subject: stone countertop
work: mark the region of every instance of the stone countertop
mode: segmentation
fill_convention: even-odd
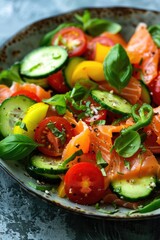
[[[132,222],[123,222],[98,220],[85,217],[70,213],[56,206],[51,206],[37,197],[33,196],[24,190],[9,176],[0,168],[0,240],[93,240],[122,240],[160,240],[160,219],[156,219]],[[108,1],[102,0],[92,0],[91,4],[89,0],[83,0],[79,1],[73,0],[65,0],[61,1],[49,0],[48,1],[42,0],[23,0],[0,0],[0,45],[8,38],[14,34],[23,27],[39,19],[76,9],[80,7],[97,6],[128,6],[156,10],[160,10],[160,4],[159,0],[136,0],[132,1],[126,0],[121,1],[117,0]]]

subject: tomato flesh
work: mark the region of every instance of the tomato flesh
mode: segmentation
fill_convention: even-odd
[[[61,117],[57,116],[50,116],[52,117],[48,117],[41,121],[35,131],[35,139],[39,144],[43,144],[43,146],[41,146],[37,149],[43,153],[49,156],[59,156],[61,155],[64,148],[71,138],[72,138],[73,134],[73,129],[69,122],[65,119]],[[50,123],[52,126],[52,130],[49,126]]]
[[[17,91],[11,95],[14,96],[23,95],[28,97],[37,102],[41,102],[41,99],[33,92],[26,90],[21,90]]]
[[[86,51],[87,45],[87,39],[83,31],[80,29],[76,27],[68,27],[61,30],[53,37],[52,41],[52,45],[58,45],[63,47],[67,50],[69,57],[80,56]]]
[[[72,201],[80,204],[87,205],[94,204],[101,200],[104,195],[105,191],[104,182],[104,178],[100,170],[95,164],[88,162],[80,162],[71,167],[66,174],[64,180],[66,196]]]
[[[58,72],[51,75],[47,78],[48,83],[51,87],[54,90],[59,93],[66,93],[68,90],[69,92],[69,90],[65,83],[62,71],[58,71]]]

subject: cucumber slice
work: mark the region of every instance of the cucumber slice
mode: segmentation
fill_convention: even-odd
[[[124,115],[127,114],[131,114],[131,110],[132,106],[127,100],[117,95],[107,91],[96,90],[92,90],[91,93],[92,96],[95,101],[99,103],[102,107],[116,113],[119,113]]]
[[[56,72],[62,68],[66,62],[68,58],[68,54],[66,50],[63,48],[59,46],[49,46],[45,47],[41,47],[37,49],[34,50],[25,56],[23,60],[21,61],[20,70],[20,74],[25,77],[30,78],[41,78],[49,76],[51,74]]]
[[[145,177],[133,179],[127,180],[126,179],[118,180],[113,181],[111,184],[112,187],[114,192],[118,194],[120,197],[130,201],[137,201],[141,199],[145,198],[150,195],[153,190],[156,186],[156,178],[153,176],[145,176]]]
[[[64,69],[63,72],[65,81],[68,87],[71,89],[73,88],[73,85],[71,84],[71,80],[73,72],[76,67],[80,62],[84,61],[84,59],[80,57],[74,57],[70,58],[67,65]]]
[[[151,104],[151,98],[149,90],[146,84],[142,81],[140,81],[142,91],[141,94],[141,99],[144,103]]]
[[[58,158],[54,158],[43,155],[35,155],[33,156],[32,156],[29,162],[28,168],[36,173],[41,174],[49,174],[56,175],[65,173],[68,169],[62,165],[62,160]]]
[[[35,169],[30,167],[29,164],[26,168],[26,169],[30,176],[37,180],[41,181],[52,182],[59,182],[61,180],[59,175],[50,174],[44,173],[39,173],[35,172]]]
[[[47,89],[49,87],[48,83],[47,78],[36,78],[38,79],[33,78],[29,78],[23,77],[23,80],[28,83],[32,84],[32,83],[37,85],[43,88]]]
[[[35,101],[25,96],[21,95],[17,96],[11,97],[2,102],[1,106],[0,107],[0,133],[5,137],[12,133],[13,131],[13,129],[16,123],[17,122],[22,120],[27,111],[30,106],[36,103]]]

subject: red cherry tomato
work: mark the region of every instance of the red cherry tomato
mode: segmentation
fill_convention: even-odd
[[[88,162],[81,162],[74,165],[69,169],[64,178],[65,190],[67,197],[72,201],[81,204],[87,205],[94,204],[101,200],[105,193],[104,178],[100,170],[95,164]]]
[[[12,94],[12,96],[23,95],[28,97],[37,102],[40,102],[41,100],[36,94],[27,90],[18,90],[20,91],[16,91],[16,92]]]
[[[73,134],[73,129],[70,124],[65,118],[57,116],[51,116],[53,117],[48,117],[41,121],[35,131],[35,140],[39,143],[44,145],[39,147],[39,151],[40,151],[45,154],[51,156],[59,156],[61,155],[64,148],[71,138],[72,138]]]
[[[160,73],[159,75],[156,79],[152,81],[150,85],[148,86],[152,94],[152,99],[155,104],[159,106],[160,104]]]
[[[99,43],[106,46],[113,46],[114,44],[114,42],[110,39],[104,36],[101,36],[93,38],[91,41],[88,41],[87,48],[85,55],[88,60],[94,60],[95,56],[96,46],[97,43]]]
[[[61,30],[56,34],[55,35],[52,40],[52,45],[57,45],[62,46],[68,51],[69,57],[77,56],[81,56],[86,50],[87,44],[87,39],[83,31],[80,29],[76,27],[68,27]]]
[[[57,92],[60,93],[67,93],[65,92],[69,91],[69,89],[66,85],[64,79],[64,77],[62,71],[58,71],[58,72],[51,75],[47,78],[48,83],[51,87],[53,89]]]

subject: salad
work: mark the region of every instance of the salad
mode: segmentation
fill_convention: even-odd
[[[5,161],[22,161],[29,175],[37,180],[36,189],[43,191],[50,190],[55,186],[59,197],[66,198],[70,201],[84,205],[95,205],[98,210],[102,204],[107,205],[112,204],[131,209],[135,212],[144,213],[160,208],[160,164],[157,157],[160,152],[160,93],[159,52],[160,44],[159,37],[160,25],[148,26],[144,23],[140,23],[128,41],[125,40],[121,33],[122,28],[119,24],[105,19],[93,18],[87,10],[81,15],[76,14],[74,22],[64,23],[46,34],[40,40],[39,47],[33,50],[22,59],[0,73],[0,158]]]

